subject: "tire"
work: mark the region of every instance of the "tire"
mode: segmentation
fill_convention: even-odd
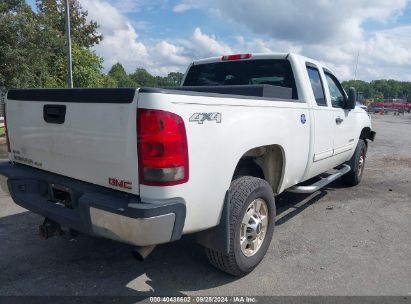
[[[355,151],[350,161],[346,163],[351,167],[351,171],[342,176],[342,180],[343,184],[350,186],[355,186],[359,184],[362,178],[363,172],[365,165],[365,163],[367,148],[365,141],[361,138],[358,143]]]
[[[225,272],[235,276],[242,276],[252,271],[261,261],[265,255],[271,242],[275,224],[275,204],[274,195],[270,185],[266,181],[259,178],[248,176],[243,176],[234,180],[231,184],[230,189],[231,197],[229,202],[230,210],[230,221],[229,225],[230,241],[230,246],[229,253],[225,254],[205,247],[208,259],[213,266]],[[241,246],[241,241],[248,246]],[[256,209],[259,212],[255,213]]]

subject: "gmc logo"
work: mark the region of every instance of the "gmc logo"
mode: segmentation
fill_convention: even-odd
[[[127,189],[131,190],[132,188],[132,183],[127,181],[116,179],[118,178],[113,178],[109,177],[108,179],[108,183],[113,186],[116,187],[120,188]]]

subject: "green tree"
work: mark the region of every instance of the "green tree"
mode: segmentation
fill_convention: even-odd
[[[138,86],[134,80],[128,75],[127,74],[124,68],[120,63],[115,63],[112,67],[108,73],[108,75],[114,79],[115,80],[118,87],[136,87]]]
[[[382,94],[384,99],[385,98],[389,98],[390,96],[390,87],[387,82],[387,80],[375,80],[370,82],[371,86],[374,88],[375,92],[383,93]]]
[[[95,53],[83,47],[75,46],[73,49],[73,83],[78,87],[104,87],[106,84],[108,76],[101,73],[103,59],[95,54]]]
[[[384,94],[381,92],[376,92],[373,98],[374,100],[378,102],[382,102],[384,99]]]
[[[153,87],[172,87],[181,85],[184,74],[177,72],[173,72],[169,73],[166,77],[158,76],[154,76],[146,70],[142,68],[137,68],[133,74],[127,75],[127,74],[124,68],[119,62],[113,65],[108,73],[109,76],[116,80],[118,87],[140,87],[144,86]]]
[[[184,76],[185,75],[179,72],[170,72],[165,78],[167,85],[167,86],[174,87],[172,86],[177,86],[181,85],[182,80]]]
[[[76,87],[116,87],[117,85],[115,79],[108,75],[101,74],[102,64],[103,60],[93,52],[83,47],[73,45],[72,55],[73,53],[73,82]],[[66,82],[66,57],[61,57],[55,64],[57,70],[55,78],[51,78],[49,83],[44,86],[48,87],[64,87]]]
[[[401,93],[401,83],[397,81],[391,79],[387,81],[387,85],[389,86],[389,96],[393,98],[399,98],[399,97]]]
[[[156,87],[158,86],[158,80],[152,75],[144,69],[142,68],[137,68],[135,72],[134,73],[130,75],[131,79],[139,86]]]
[[[34,13],[30,6],[23,0],[0,1],[0,85],[9,88],[44,87],[66,87],[67,79],[66,66],[66,45],[64,13],[64,2],[60,0],[36,0],[38,10]],[[101,68],[103,59],[95,54],[90,48],[101,41],[102,37],[97,31],[98,25],[94,22],[86,21],[87,11],[84,11],[77,0],[70,0],[73,50],[73,74],[74,86],[81,87],[104,86],[116,86],[116,81],[109,76],[102,73]]]
[[[382,80],[375,80],[368,82],[357,80],[353,80],[345,81],[342,83],[346,91],[350,86],[355,87],[357,91],[364,93],[364,98],[372,98],[380,100],[391,98],[409,99],[411,96],[411,82],[403,82],[390,79],[391,80],[380,79]]]
[[[34,87],[41,86],[48,73],[46,66],[47,56],[44,52],[43,48],[39,48],[39,42],[44,40],[45,33],[39,29],[37,16],[23,0],[0,1],[0,86],[10,87]]]
[[[93,21],[87,21],[88,12],[82,8],[78,0],[69,0],[70,12],[71,36],[72,42],[82,47],[89,48],[99,43],[103,38],[101,34],[97,31],[98,27],[97,23]],[[48,27],[56,31],[59,38],[65,39],[65,1],[61,0],[36,0],[36,3],[38,11],[38,16],[41,21],[43,27],[47,28]]]
[[[102,36],[97,32],[98,24],[92,21],[88,22],[87,19],[88,12],[83,9],[77,0],[69,0],[70,10],[73,63],[73,83],[74,87],[86,87],[103,86],[105,77],[101,72],[102,63],[103,59],[97,56],[90,48],[102,40]],[[65,8],[64,1],[58,0],[36,0],[38,12],[37,14],[41,30],[49,33],[47,34],[48,39],[50,60],[47,60],[49,73],[45,87],[65,87],[67,82],[66,42],[65,27]],[[114,84],[114,81],[107,82]]]

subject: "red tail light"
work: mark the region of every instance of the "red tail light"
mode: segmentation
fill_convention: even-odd
[[[184,122],[180,116],[166,111],[145,109],[138,109],[137,114],[138,153],[139,163],[139,175],[140,183],[145,185],[166,186],[170,186],[184,183],[188,181],[189,175],[189,168],[187,138]]]
[[[5,133],[7,145],[8,152],[11,152],[10,146],[8,133],[7,126],[6,104],[4,102],[3,106],[4,104],[4,123]]]
[[[222,56],[221,60],[223,61],[232,60],[251,59],[249,58],[251,58],[251,54],[233,54],[235,55],[230,55]]]

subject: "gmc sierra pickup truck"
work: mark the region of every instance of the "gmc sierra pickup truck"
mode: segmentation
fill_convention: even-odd
[[[39,230],[44,238],[64,232],[80,232],[133,244],[142,257],[146,257],[155,245],[175,241],[187,234],[194,234],[214,266],[233,275],[241,276],[253,270],[264,257],[272,239],[276,216],[275,196],[284,191],[311,193],[337,179],[350,186],[358,185],[362,178],[368,142],[376,136],[366,111],[355,106],[355,92],[352,88],[347,94],[333,73],[319,62],[294,54],[238,54],[191,62],[181,87],[171,89],[153,88],[83,89],[43,89],[9,90],[6,101],[6,121],[10,161],[0,164],[0,172],[12,198],[17,204],[46,218]]]

